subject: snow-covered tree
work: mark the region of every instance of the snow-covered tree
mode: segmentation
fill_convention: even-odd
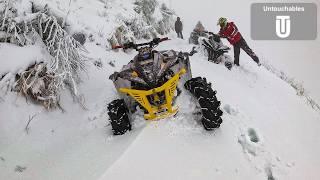
[[[136,8],[135,6],[135,10],[138,14],[143,13],[144,17],[146,18],[147,22],[149,25],[153,24],[155,20],[153,16],[154,13],[158,4],[157,0],[136,0],[135,2]]]
[[[134,8],[135,15],[131,18],[127,18],[120,16],[117,17],[120,23],[119,24],[112,36],[109,40],[112,46],[125,43],[129,41],[133,41],[137,39],[148,39],[157,37],[159,35],[164,35],[168,33],[173,30],[174,24],[175,15],[173,10],[169,9],[164,3],[160,4],[157,0],[136,0],[134,3],[135,7]]]

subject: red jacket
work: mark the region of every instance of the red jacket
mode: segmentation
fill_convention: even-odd
[[[242,37],[241,33],[239,32],[237,27],[236,26],[233,22],[229,22],[229,24],[228,22],[225,28],[221,28],[219,32],[219,35],[224,38],[227,38],[230,43],[231,44],[233,45],[240,41]]]

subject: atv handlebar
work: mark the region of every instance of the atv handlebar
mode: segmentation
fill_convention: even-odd
[[[216,34],[212,32],[207,31],[203,31],[204,33],[209,34],[209,36],[213,38],[215,40],[213,41],[220,42],[221,40],[221,38],[223,38],[220,34]]]
[[[115,46],[111,49],[120,49],[118,48],[128,49],[132,48],[138,50],[139,47],[149,45],[151,47],[152,47],[159,44],[160,43],[164,41],[171,40],[167,37],[163,38],[155,38],[151,41],[146,43],[136,44],[135,44],[132,42],[127,43],[122,45],[123,46]]]
[[[202,31],[207,34],[216,36],[220,36],[221,35],[208,31]]]
[[[213,32],[207,31],[202,31],[205,33],[210,34],[215,34]]]

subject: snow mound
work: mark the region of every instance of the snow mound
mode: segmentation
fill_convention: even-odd
[[[6,73],[10,72],[14,74],[20,72],[18,71],[23,70],[25,69],[32,64],[46,60],[48,57],[48,55],[45,49],[39,46],[35,45],[30,45],[22,47],[17,46],[17,45],[5,43],[1,43],[0,46],[0,51],[1,57],[0,64],[1,62],[0,71],[0,75]]]

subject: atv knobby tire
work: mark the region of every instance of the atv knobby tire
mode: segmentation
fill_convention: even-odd
[[[119,100],[115,100],[108,104],[108,113],[114,136],[115,135],[122,135],[131,130],[131,126],[128,115],[129,110],[128,109],[123,99],[117,99]]]
[[[215,128],[219,128],[222,122],[221,115],[222,117],[223,113],[220,109],[220,106],[221,102],[217,100],[216,93],[217,92],[212,90],[211,83],[207,83],[207,81],[205,78],[197,77],[198,78],[193,78],[185,83],[185,88],[197,99],[201,109],[202,115],[201,121],[205,129],[209,131],[215,129]]]

